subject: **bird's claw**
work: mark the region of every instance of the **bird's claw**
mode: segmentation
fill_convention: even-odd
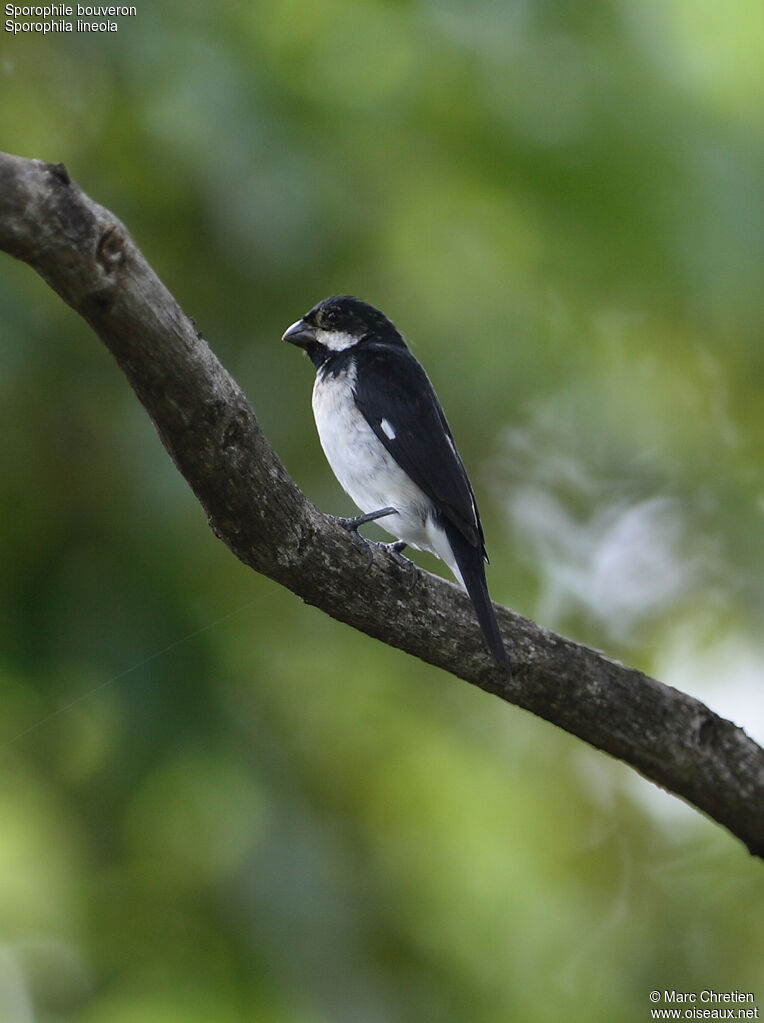
[[[413,589],[417,576],[417,566],[409,559],[404,557],[401,553],[407,546],[406,541],[398,541],[390,543],[380,543],[379,546],[385,549],[393,559],[407,574],[409,578],[409,590]]]
[[[356,533],[360,526],[395,513],[396,509],[392,507],[386,507],[379,510],[352,518],[334,517],[334,521],[343,528],[348,531]]]
[[[334,521],[351,535],[355,543],[359,545],[366,555],[368,560],[366,571],[370,570],[373,563],[373,553],[371,545],[366,539],[359,534],[358,527],[364,523],[355,518],[351,518],[333,517]]]
[[[368,562],[367,571],[371,569],[373,562],[373,548],[377,547],[386,551],[400,567],[404,569],[409,577],[409,589],[413,588],[417,574],[416,565],[409,559],[402,556],[401,551],[405,549],[408,544],[404,541],[397,541],[389,543],[368,540],[360,535],[358,530],[361,525],[387,514],[393,513],[394,509],[385,509],[381,513],[374,513],[353,518],[333,517],[334,521],[341,527],[347,531],[362,548],[368,556]]]
[[[359,521],[360,517],[354,518],[348,518],[333,516],[333,519],[335,523],[347,531],[354,534],[360,538],[358,531],[359,526],[363,523]]]

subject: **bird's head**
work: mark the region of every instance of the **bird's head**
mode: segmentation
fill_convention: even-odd
[[[342,352],[368,340],[373,340],[403,343],[403,339],[392,323],[381,311],[357,298],[345,295],[326,298],[313,307],[308,313],[289,327],[284,334],[282,339],[303,348],[317,366],[336,353]]]

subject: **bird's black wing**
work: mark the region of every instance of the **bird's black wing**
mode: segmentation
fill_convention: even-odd
[[[358,373],[355,388],[356,405],[380,441],[417,486],[430,498],[440,514],[455,527],[468,543],[485,557],[483,532],[471,485],[435,391],[423,368],[406,346],[366,341],[364,345],[362,371]]]
[[[435,506],[488,646],[498,663],[509,672],[509,661],[487,587],[483,560],[487,561],[481,524],[472,488],[437,396],[424,370],[409,350],[401,344],[365,341],[362,359],[362,372],[358,372],[355,384],[356,405],[378,438],[400,466]]]

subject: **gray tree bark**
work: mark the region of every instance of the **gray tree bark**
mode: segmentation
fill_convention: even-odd
[[[64,166],[0,154],[0,248],[34,268],[58,295],[86,320],[114,357],[151,418],[168,452],[203,506],[213,531],[239,559],[331,616],[538,715],[626,763],[651,780],[697,807],[738,837],[753,854],[764,858],[764,751],[740,729],[692,697],[543,628],[498,605],[497,614],[513,666],[511,678],[496,665],[485,648],[468,599],[455,585],[419,570],[413,589],[407,573],[384,551],[372,547],[371,559],[336,522],[313,507],[289,476],[263,434],[247,398],[140,253],[125,227],[114,215],[88,198],[70,179]]]

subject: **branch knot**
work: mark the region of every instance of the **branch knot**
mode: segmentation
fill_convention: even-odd
[[[126,257],[124,245],[124,236],[115,224],[104,231],[99,240],[96,251],[96,259],[106,273],[110,275],[125,262]]]

